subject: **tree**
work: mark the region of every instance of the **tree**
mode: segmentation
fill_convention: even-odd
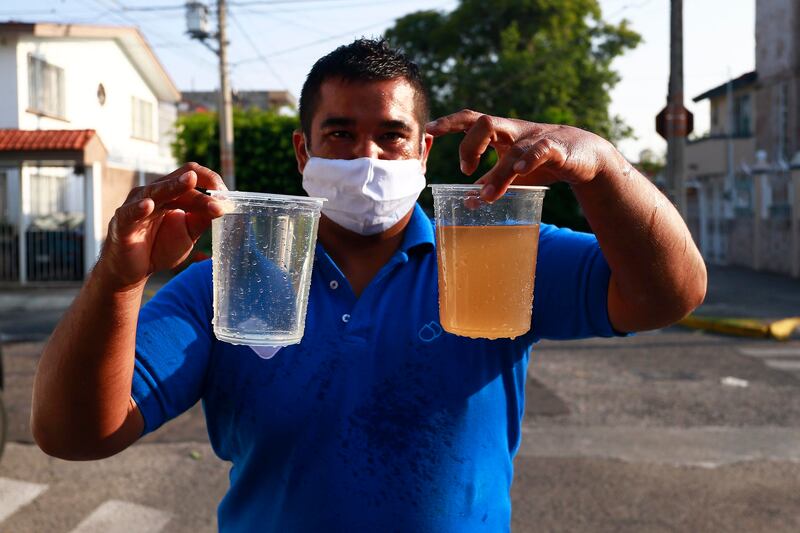
[[[420,66],[422,75],[431,94],[433,116],[439,116],[466,108],[494,115],[544,122],[574,125],[594,132],[613,141],[629,136],[631,131],[620,119],[609,115],[610,91],[620,78],[611,67],[612,61],[626,50],[635,48],[641,37],[629,28],[626,21],[614,25],[604,22],[597,0],[462,0],[453,12],[419,11],[400,18],[385,34],[392,44],[401,48]],[[545,203],[543,217],[546,221],[579,229],[588,228],[567,185],[558,184],[551,188]],[[457,148],[460,138],[438,138],[428,164],[429,180],[462,183],[465,179],[458,167]],[[474,178],[487,170],[497,159],[492,152],[486,157]]]
[[[234,137],[237,190],[297,195],[304,195],[292,145],[292,132],[300,126],[297,116],[286,116],[253,108],[248,110],[234,109]],[[215,113],[197,113],[179,118],[178,132],[173,151],[178,161],[194,161],[213,169],[220,168],[219,152],[218,120]]]
[[[657,153],[651,149],[647,148],[640,151],[639,156],[639,161],[635,166],[649,179],[654,180],[657,175],[665,168],[665,156],[656,154]]]

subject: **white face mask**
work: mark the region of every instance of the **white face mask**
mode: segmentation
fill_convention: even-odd
[[[349,160],[309,157],[303,172],[303,188],[310,196],[327,198],[321,212],[339,225],[360,235],[373,235],[389,229],[411,210],[426,183],[420,159],[388,160],[372,158],[361,158]]]

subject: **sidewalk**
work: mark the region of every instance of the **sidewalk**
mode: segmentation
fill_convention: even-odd
[[[48,337],[63,314],[70,305],[80,290],[80,286],[77,282],[74,286],[40,287],[5,287],[0,290],[0,342],[17,342],[42,340]],[[170,273],[153,275],[146,285],[143,302],[147,302],[171,277]]]
[[[800,279],[782,275],[755,271],[741,267],[708,265],[708,291],[704,304],[694,313],[700,316],[744,317],[768,320],[774,320],[794,316],[800,316]]]
[[[783,340],[799,334],[800,320],[800,280],[787,276],[763,272],[758,272],[741,267],[708,265],[708,291],[704,303],[689,317],[680,323],[687,327],[743,336],[756,337],[771,337]]]

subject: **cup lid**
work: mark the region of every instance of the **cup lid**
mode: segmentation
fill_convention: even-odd
[[[221,200],[231,200],[245,202],[295,204],[300,204],[321,207],[326,198],[287,195],[277,194],[242,191],[212,190],[210,188],[207,192],[213,198]]]

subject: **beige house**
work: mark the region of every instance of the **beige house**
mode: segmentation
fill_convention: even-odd
[[[95,262],[111,216],[133,187],[176,168],[171,151],[180,93],[137,28],[69,24],[0,22],[0,145],[0,282],[10,283],[79,281]]]
[[[686,156],[689,199],[688,222],[706,260],[713,263],[738,265],[800,277],[800,3],[793,0],[758,0],[756,7],[756,71],[747,73],[695,97],[694,101],[709,100],[711,130],[706,137],[687,142]]]

